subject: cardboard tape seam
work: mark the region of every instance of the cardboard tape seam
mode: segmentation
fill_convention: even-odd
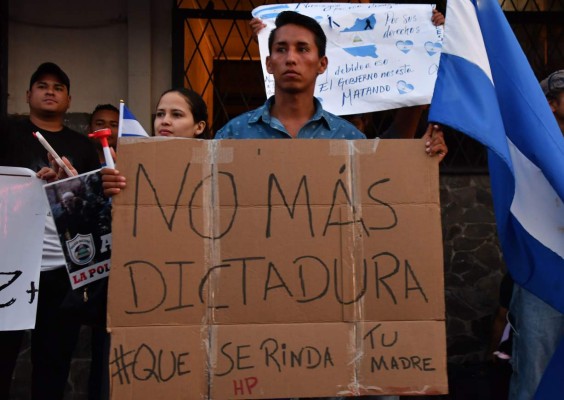
[[[233,162],[234,155],[232,147],[223,147],[219,145],[220,141],[218,140],[206,140],[202,142],[208,144],[198,148],[192,148],[191,162],[195,164],[228,164]]]
[[[218,195],[217,166],[216,157],[218,153],[218,141],[210,141],[203,142],[203,146],[197,149],[193,149],[194,162],[202,162],[202,182],[204,182],[202,189],[203,197],[202,199],[205,237],[213,238],[216,231],[218,233],[219,221],[218,215],[219,203]],[[213,239],[204,239],[205,246],[204,261],[208,267],[218,264],[221,252],[220,247],[220,241]],[[214,322],[213,293],[216,291],[214,287],[216,280],[212,277],[208,280],[207,305],[204,324],[210,324]],[[217,269],[218,273],[222,269]]]
[[[377,138],[376,139],[338,140],[330,140],[329,154],[333,156],[342,156],[358,154],[366,155],[371,154],[375,154],[377,150],[379,143],[381,139]]]
[[[360,188],[361,176],[359,154],[372,154],[376,150],[378,142],[374,141],[367,146],[357,146],[360,141],[351,140],[346,142],[347,148],[348,187],[350,188],[350,194],[351,206],[347,207],[347,221],[360,221],[362,217],[362,197]],[[361,300],[353,304],[353,314],[354,350],[355,348],[353,375],[353,380],[349,385],[353,390],[358,391],[359,385],[359,373],[361,369],[361,362],[364,351],[363,346],[362,330],[358,325],[360,321],[364,320],[365,297],[363,296]],[[363,238],[366,234],[361,230],[363,229],[358,223],[352,222],[352,240],[351,244],[352,248],[352,282],[353,298],[357,298],[358,286],[357,276],[362,270],[363,263],[364,245]]]

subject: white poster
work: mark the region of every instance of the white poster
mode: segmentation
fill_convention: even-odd
[[[319,22],[327,36],[327,55],[329,62],[326,72],[318,77],[315,95],[322,101],[324,109],[338,115],[355,114],[430,103],[436,78],[442,46],[443,28],[433,26],[431,20],[433,5],[377,4],[298,3],[260,6],[252,11],[253,16],[261,19],[268,26],[259,32],[258,38],[267,98],[274,94],[273,76],[266,72],[265,60],[268,54],[268,38],[276,17],[280,12],[291,10],[312,17]]]
[[[41,180],[36,178],[35,173],[28,169],[22,168],[0,167],[0,321],[0,330],[17,330],[30,329],[34,327],[38,296],[42,246],[47,210],[47,204]]]

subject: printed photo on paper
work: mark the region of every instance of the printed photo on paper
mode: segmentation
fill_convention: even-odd
[[[100,279],[106,278],[109,274],[111,253],[111,201],[103,195],[101,176],[98,170],[83,174],[44,186],[67,263],[68,271],[72,287],[75,289]]]

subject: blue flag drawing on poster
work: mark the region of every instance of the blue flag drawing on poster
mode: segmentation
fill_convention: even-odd
[[[120,113],[118,129],[118,137],[149,137],[146,131],[138,121],[132,112],[127,108],[123,102],[120,102]]]
[[[440,63],[429,119],[452,127],[483,143],[488,149],[490,177],[499,237],[508,269],[516,282],[558,310],[564,313],[564,205],[564,139],[539,85],[497,1],[493,0],[448,2],[444,39]],[[544,379],[536,398],[559,398],[564,388],[564,357],[559,349],[553,358],[545,376],[560,376],[560,379]]]

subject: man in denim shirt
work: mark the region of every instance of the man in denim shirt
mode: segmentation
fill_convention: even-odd
[[[320,25],[312,18],[290,11],[279,13],[275,23],[276,27],[269,36],[269,55],[266,60],[267,71],[274,76],[275,88],[275,95],[267,100],[263,106],[234,118],[216,133],[216,139],[269,139],[298,138],[321,139],[362,139],[366,136],[347,121],[324,110],[320,102],[313,96],[317,77],[325,72],[329,61],[325,53],[327,39]],[[426,152],[430,155],[437,155],[442,158],[447,151],[442,131],[437,125],[430,125],[425,135]],[[414,131],[403,127],[417,125],[399,121],[386,133],[384,137],[413,137]],[[414,120],[419,118],[419,113],[413,112]]]
[[[266,60],[267,71],[273,75],[275,84],[275,95],[268,99],[263,106],[234,118],[216,133],[215,139],[366,139],[365,135],[349,122],[324,110],[319,100],[313,97],[317,76],[325,72],[328,62],[325,52],[327,39],[320,25],[312,18],[290,11],[279,13],[275,23],[276,27],[269,36],[269,55]],[[414,107],[404,109],[385,133],[383,137],[413,138],[421,112],[421,108]],[[442,129],[436,125],[429,125],[424,137],[427,154],[431,156],[437,155],[442,159],[448,150],[444,141]],[[365,396],[364,399],[395,400],[400,396]]]
[[[276,20],[276,28],[271,33],[269,39],[270,55],[267,59],[267,71],[274,75],[275,87],[275,95],[266,101],[263,106],[234,118],[216,133],[215,139],[363,139],[367,137],[353,125],[344,119],[323,110],[321,103],[313,96],[317,77],[325,72],[328,62],[325,52],[327,39],[320,25],[312,18],[290,11],[286,11],[279,14]],[[414,107],[405,110],[386,133],[384,137],[410,138],[414,136],[415,130],[421,111]],[[441,160],[448,152],[441,128],[436,125],[430,125],[424,137],[426,152],[431,156],[437,155]],[[113,195],[126,186],[125,178],[116,172],[115,174],[103,174],[104,187],[106,195]],[[369,396],[381,400],[397,399],[397,396]]]

